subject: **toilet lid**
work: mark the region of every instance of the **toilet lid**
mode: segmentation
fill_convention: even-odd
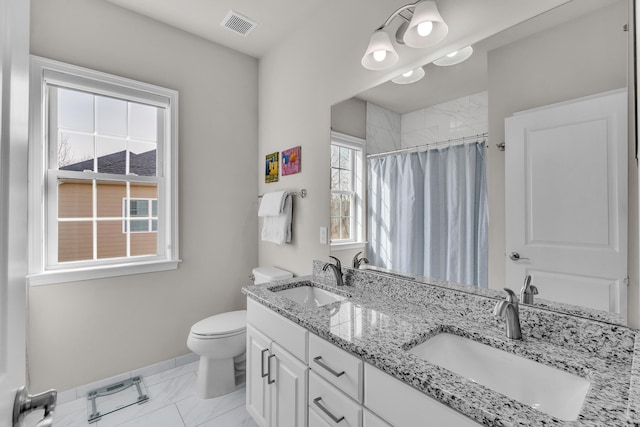
[[[228,335],[236,332],[240,332],[246,329],[246,310],[240,310],[238,311],[228,312],[212,316],[202,320],[194,324],[191,329],[191,332],[198,335],[210,336],[215,335]]]

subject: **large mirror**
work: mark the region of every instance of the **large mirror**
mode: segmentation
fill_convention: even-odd
[[[637,222],[637,171],[634,138],[628,137],[627,110],[629,31],[629,0],[581,0],[567,3],[471,46],[474,52],[466,61],[448,66],[424,64],[425,77],[413,84],[399,84],[389,81],[332,107],[332,165],[331,254],[350,266],[354,257],[370,259],[369,266],[360,261],[361,267],[380,268],[411,276],[427,276],[451,282],[472,283],[468,291],[498,297],[505,286],[519,292],[528,274],[538,291],[534,303],[549,308],[626,324],[628,273],[638,262],[628,254],[637,251],[637,238],[627,238]],[[441,263],[455,264],[463,252],[475,251],[473,278],[456,280],[455,274],[426,274],[427,270],[403,262],[417,253],[419,258],[438,258],[445,250],[422,251],[422,243],[444,239],[443,234],[422,232],[432,215],[421,212],[420,234],[413,228],[402,231],[419,243],[404,237],[382,247],[379,242],[393,232],[373,218],[372,210],[386,209],[378,205],[404,203],[384,193],[415,185],[415,179],[391,185],[377,182],[392,169],[372,169],[372,160],[386,159],[386,168],[405,161],[426,165],[429,156],[398,160],[410,153],[455,151],[455,146],[477,151],[470,169],[469,156],[462,162],[473,186],[482,187],[472,203],[475,217],[461,228],[472,228],[473,248],[453,249],[452,260],[437,260]],[[592,266],[616,265],[614,271],[591,270]],[[387,216],[402,216],[403,206],[387,212]],[[431,196],[431,204],[450,203],[439,196]],[[478,209],[486,209],[486,218],[478,218]],[[419,187],[419,198],[429,191]],[[478,185],[478,176],[484,176],[484,184]],[[594,117],[590,111],[602,108]],[[405,255],[393,257],[402,249]]]

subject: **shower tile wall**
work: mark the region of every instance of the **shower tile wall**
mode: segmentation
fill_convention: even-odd
[[[480,134],[488,132],[488,92],[484,91],[473,95],[463,97],[434,106],[401,115],[401,147],[403,148]]]
[[[366,120],[366,128],[367,154],[375,154],[395,150],[401,148],[401,115],[371,103],[367,103]]]
[[[367,154],[373,154],[463,137],[476,135],[488,132],[488,92],[484,91],[473,95],[463,97],[434,106],[401,115],[371,103],[367,103]]]

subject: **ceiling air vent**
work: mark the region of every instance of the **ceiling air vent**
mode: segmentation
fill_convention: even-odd
[[[245,37],[257,26],[256,22],[232,10],[231,9],[221,24],[221,25]]]

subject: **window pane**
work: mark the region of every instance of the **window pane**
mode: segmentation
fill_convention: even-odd
[[[112,135],[127,136],[127,102],[122,100],[100,96],[96,96],[97,121],[96,126],[96,130],[99,134],[106,135]]]
[[[341,210],[338,216],[349,217],[351,216],[351,197],[347,195],[341,195],[341,204],[340,202]]]
[[[351,169],[351,151],[353,151],[349,149],[344,147],[340,147],[340,163],[339,167],[342,169]]]
[[[122,257],[126,257],[126,234],[122,232],[122,221],[118,220],[119,221],[99,221],[97,224],[97,255],[98,259]]]
[[[131,228],[131,232],[148,232],[149,230],[149,220],[135,220],[131,219],[130,222]]]
[[[331,195],[330,216],[335,217],[340,216],[340,195],[332,194]]]
[[[94,167],[94,138],[90,135],[83,135],[65,132],[60,132],[58,137],[57,162],[59,169],[66,170],[81,171],[88,170],[93,171]]]
[[[76,221],[70,222],[58,222],[58,262],[65,262],[85,260],[89,260],[93,259],[93,226],[91,221],[82,222]]]
[[[92,180],[78,180],[58,179],[58,218],[92,218],[93,214],[92,203]]]
[[[332,169],[331,172],[331,187],[329,187],[333,190],[339,190],[340,188],[339,184],[340,182],[340,170],[338,169]]]
[[[88,132],[94,132],[94,95],[83,92],[67,89],[58,88],[58,127],[61,128],[77,130]]]
[[[154,219],[154,220],[151,221],[152,227],[151,231],[157,231],[158,227],[158,221]]]
[[[157,144],[153,143],[132,142],[130,141],[128,145],[130,160],[129,173],[139,176],[156,176],[156,160]]]
[[[341,238],[344,239],[350,239],[351,237],[350,222],[350,218],[342,218],[341,221]]]
[[[157,120],[158,108],[156,107],[129,102],[129,135],[133,138],[143,139],[157,141]]]
[[[157,217],[158,215],[158,204],[157,200],[152,200],[152,217]]]
[[[149,200],[130,200],[130,217],[149,217]],[[132,230],[134,230],[132,223]]]
[[[338,240],[340,240],[340,218],[331,218],[330,222],[331,230],[331,235],[330,239],[333,241]]]
[[[332,145],[331,148],[331,167],[333,168],[337,168],[339,167],[340,147],[338,146]]]
[[[98,137],[97,142],[98,168],[98,172],[101,173],[117,174],[122,175],[126,174],[126,142],[122,139],[102,138]]]
[[[97,188],[97,216],[102,218],[106,217],[119,218],[123,217],[123,201],[126,197],[126,184],[121,182],[98,181],[96,186]]]
[[[157,184],[149,184],[135,183],[131,183],[130,188],[130,194],[132,199],[157,199],[158,197],[157,188]]]
[[[155,255],[158,253],[157,246],[158,237],[158,233],[132,233],[130,237],[131,251],[131,256],[150,255]]]
[[[339,179],[340,179],[339,189],[345,191],[351,191],[352,189],[352,174],[350,170],[340,170],[340,175]]]

